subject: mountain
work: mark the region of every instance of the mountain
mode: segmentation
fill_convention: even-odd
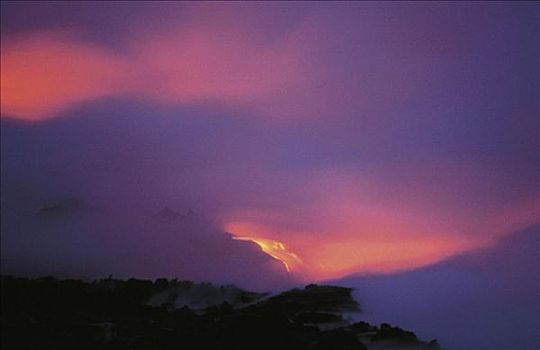
[[[232,286],[214,286],[208,283],[197,284],[192,282],[162,279],[154,281],[132,279],[125,281],[110,278],[92,282],[76,280],[59,280],[52,278],[29,279],[2,277],[2,348],[7,349],[97,349],[176,349],[180,348],[215,349],[282,349],[331,350],[402,349],[439,349],[436,340],[429,343],[420,341],[414,333],[386,324],[377,327],[364,322],[352,323],[343,316],[343,312],[357,311],[359,306],[352,296],[352,290],[344,287],[310,285],[302,289],[294,289],[275,295],[248,292]]]

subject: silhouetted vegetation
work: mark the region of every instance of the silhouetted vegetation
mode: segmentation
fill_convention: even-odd
[[[22,278],[2,277],[1,288],[2,349],[11,349],[311,349],[315,350],[368,349],[370,345],[363,345],[362,340],[369,336],[369,343],[388,338],[417,342],[415,334],[384,324],[378,328],[362,322],[351,325],[338,312],[358,309],[358,305],[351,296],[349,288],[310,285],[304,289],[296,289],[271,297],[238,289],[237,306],[226,301],[208,307],[202,312],[186,306],[179,308],[175,307],[175,299],[182,295],[181,290],[200,290],[225,288],[184,281],[161,279],[154,281],[131,279],[123,281],[110,278],[87,283],[79,280],[59,280],[49,277],[30,280]],[[158,306],[150,306],[147,301],[160,292],[172,297]]]

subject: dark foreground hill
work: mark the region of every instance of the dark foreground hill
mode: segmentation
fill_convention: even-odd
[[[216,287],[210,284],[197,284],[190,282],[161,279],[154,281],[131,279],[126,281],[106,279],[89,283],[78,280],[59,280],[52,278],[31,279],[1,277],[1,295],[2,349],[238,349],[358,349],[439,349],[436,341],[425,343],[418,340],[414,333],[384,324],[378,327],[362,322],[352,324],[343,317],[343,313],[359,311],[359,305],[351,296],[351,288],[310,285],[302,289],[295,289],[276,295],[247,292],[232,286]]]

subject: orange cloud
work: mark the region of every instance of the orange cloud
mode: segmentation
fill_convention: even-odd
[[[69,34],[56,32],[47,32],[19,38],[8,43],[2,51],[1,58],[1,104],[2,114],[27,120],[38,120],[50,118],[70,107],[85,101],[114,94],[124,93],[133,89],[129,64],[121,58],[101,47],[79,41]]]
[[[390,97],[394,103],[413,93],[408,77],[419,73],[392,66],[352,65],[344,72],[342,58],[333,57],[351,47],[338,31],[326,28],[313,18],[304,18],[278,35],[270,36],[264,34],[264,26],[243,19],[240,15],[229,12],[222,20],[198,14],[180,24],[166,25],[129,33],[115,51],[84,40],[79,36],[62,32],[37,32],[2,40],[10,42],[2,49],[2,115],[24,119],[35,120],[52,118],[78,103],[107,96],[127,94],[163,104],[197,103],[210,101],[241,108],[257,117],[269,119],[312,118],[361,113],[373,103],[380,103],[381,98]],[[373,78],[372,70],[377,70],[377,79]],[[389,88],[386,78],[391,79],[393,83]]]
[[[135,29],[126,36],[115,52],[71,34],[52,32],[39,32],[16,38],[2,38],[12,43],[2,49],[2,110],[4,115],[25,119],[37,120],[51,118],[74,105],[89,100],[119,94],[128,94],[163,104],[197,103],[211,101],[242,109],[259,118],[272,119],[313,118],[353,115],[372,119],[372,105],[381,106],[383,101],[391,99],[393,108],[410,99],[420,87],[414,84],[425,70],[419,65],[402,65],[401,61],[389,62],[369,59],[370,49],[378,43],[362,32],[344,35],[336,28],[320,19],[308,16],[296,22],[278,35],[267,35],[264,25],[244,18],[258,18],[264,22],[261,13],[237,13],[230,9],[223,14],[215,13],[208,14],[209,9],[199,9],[190,18],[178,23],[162,24],[141,30]]]
[[[337,278],[356,273],[386,273],[425,266],[468,250],[489,246],[502,237],[515,231],[540,222],[540,204],[538,200],[509,203],[507,207],[490,211],[484,205],[478,208],[465,206],[462,201],[457,205],[439,201],[437,197],[446,197],[455,190],[450,181],[447,188],[437,188],[434,195],[422,188],[409,188],[404,180],[399,186],[405,189],[400,194],[391,182],[381,182],[362,173],[342,170],[313,173],[311,178],[305,182],[303,190],[307,197],[294,197],[297,202],[295,208],[256,208],[234,210],[224,215],[222,220],[226,231],[236,236],[249,237],[253,240],[280,241],[303,262],[294,266],[291,273],[314,280],[323,280]],[[455,178],[458,171],[446,171]]]
[[[1,76],[2,104],[2,115],[29,120],[39,120],[51,118],[79,103],[107,96],[127,94],[147,98],[160,103],[175,104],[210,101],[253,109],[269,96],[298,88],[303,75],[301,69],[305,54],[286,36],[278,40],[264,41],[247,34],[248,29],[234,26],[224,28],[206,23],[195,22],[190,25],[132,37],[127,39],[120,54],[63,32],[49,32],[35,33],[9,39],[1,55],[2,72]]]
[[[352,223],[351,227],[344,231],[336,227],[334,231],[321,231],[299,232],[283,231],[271,226],[261,225],[255,222],[245,221],[238,221],[225,224],[226,230],[236,236],[249,237],[251,241],[274,242],[279,239],[286,245],[288,255],[293,254],[298,260],[284,259],[292,264],[291,272],[308,279],[321,280],[337,278],[354,273],[382,273],[409,269],[434,263],[471,247],[471,242],[457,236],[428,233],[418,234],[413,227],[409,227],[385,232],[381,232],[381,228],[376,232],[370,232],[360,223]]]

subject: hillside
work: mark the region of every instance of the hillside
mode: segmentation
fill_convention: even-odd
[[[437,342],[423,343],[412,333],[384,323],[378,327],[364,322],[352,323],[344,317],[343,313],[359,311],[359,305],[351,296],[352,289],[341,287],[310,285],[302,289],[295,289],[275,295],[248,292],[232,286],[214,286],[208,283],[196,284],[192,282],[161,279],[154,281],[131,279],[124,281],[110,278],[92,282],[76,280],[59,280],[52,278],[29,279],[2,277],[2,349],[179,349],[187,347],[201,349],[360,349],[438,349]]]

